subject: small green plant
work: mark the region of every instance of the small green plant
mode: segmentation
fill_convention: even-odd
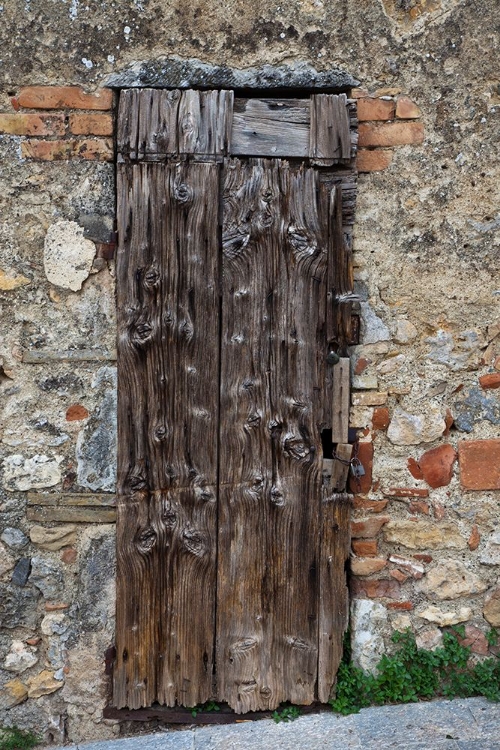
[[[279,710],[275,710],[272,715],[273,720],[277,723],[293,721],[300,717],[300,710],[297,706],[289,705],[282,705]]]
[[[40,738],[31,732],[22,730],[16,727],[0,727],[0,750],[31,750],[41,741]]]
[[[498,632],[495,628],[491,628],[486,634],[486,639],[488,643],[489,646],[495,646],[498,644],[499,636]]]
[[[220,706],[214,701],[207,701],[206,703],[190,708],[191,713],[193,717],[197,717],[198,713],[207,712],[220,711]]]
[[[465,634],[463,625],[443,633],[443,646],[432,651],[418,648],[411,630],[393,633],[393,641],[398,644],[398,649],[390,656],[384,655],[380,661],[375,675],[368,674],[353,665],[350,660],[349,634],[347,634],[343,660],[338,671],[336,697],[329,702],[332,708],[339,713],[346,714],[357,712],[362,708],[373,704],[402,703],[416,701],[440,695],[449,698],[481,695],[495,701],[500,701],[500,658],[494,657],[469,666],[470,648],[462,645],[457,636],[463,638]],[[488,641],[491,645],[494,636],[490,635]]]

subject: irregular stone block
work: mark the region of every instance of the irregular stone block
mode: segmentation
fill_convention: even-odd
[[[370,673],[375,673],[377,665],[385,651],[385,646],[383,636],[383,631],[388,621],[387,608],[380,603],[364,599],[356,599],[351,603],[351,638],[352,660],[354,665]]]
[[[445,422],[439,411],[431,406],[426,414],[411,414],[398,407],[396,407],[387,432],[388,439],[395,445],[410,445],[428,442],[432,442],[440,437],[446,428]]]
[[[9,491],[25,491],[31,489],[37,489],[54,486],[61,481],[61,472],[59,466],[63,457],[57,457],[50,458],[45,455],[36,455],[31,458],[26,458],[19,454],[8,456],[4,461],[4,488]]]
[[[45,615],[41,624],[41,632],[45,635],[62,635],[67,631],[68,625],[68,621],[65,612],[55,612]]]
[[[494,395],[487,395],[480,389],[476,387],[472,387],[466,392],[465,397],[454,404],[453,410],[455,426],[460,430],[468,433],[472,432],[474,425],[482,421],[488,421],[495,425],[500,425],[500,400]]]
[[[467,490],[491,490],[500,489],[500,439],[492,439],[490,440],[464,441],[459,442],[458,449],[460,476],[460,481],[463,488]]]
[[[30,530],[30,537],[32,542],[43,549],[51,551],[56,551],[65,546],[69,546],[76,541],[76,527],[71,525],[47,528],[40,526],[33,526]]]
[[[387,564],[387,560],[384,558],[366,557],[368,558],[353,557],[350,561],[350,567],[352,575],[365,576],[370,575],[383,569]]]
[[[500,627],[500,586],[497,586],[487,594],[484,604],[483,613],[484,617],[493,627],[498,628]]]
[[[440,549],[449,548],[462,549],[466,547],[467,543],[456,524],[452,522],[434,523],[424,520],[415,521],[394,519],[384,529],[385,541],[400,544],[410,549]]]
[[[7,274],[0,268],[0,291],[11,291],[23,286],[31,284],[31,280],[27,278],[22,275],[13,275]]]
[[[372,344],[383,341],[389,341],[391,337],[388,327],[385,324],[376,314],[368,302],[364,301],[360,303],[361,309],[361,340],[363,345]]]
[[[63,588],[63,578],[61,570],[55,564],[35,555],[32,559],[32,570],[29,581],[38,588],[46,599],[53,599],[57,598],[61,595]]]
[[[368,538],[376,536],[379,532],[384,524],[386,524],[389,520],[389,516],[378,516],[364,519],[353,520],[351,523],[351,537],[355,539],[360,538]]]
[[[84,229],[75,222],[62,220],[49,226],[44,243],[44,267],[47,278],[51,283],[62,288],[77,291],[81,289],[83,283],[89,276],[96,253],[96,246],[92,241],[84,238]]]
[[[33,666],[38,662],[38,658],[35,654],[32,649],[26,647],[22,641],[14,640],[11,645],[11,648],[5,659],[3,667],[8,671],[21,673]]]
[[[0,694],[0,709],[8,709],[20,704],[28,697],[28,688],[20,679],[16,678],[5,683]]]
[[[9,547],[17,551],[23,549],[27,545],[29,541],[25,534],[19,529],[8,527],[1,533],[0,539]]]
[[[423,610],[416,613],[419,617],[428,621],[436,623],[440,627],[444,627],[468,621],[472,615],[472,611],[470,607],[461,607],[456,610],[443,611],[435,605],[430,605]]]
[[[464,596],[469,596],[484,592],[487,588],[487,584],[476,575],[467,569],[463,563],[455,560],[447,560],[434,566],[428,570],[427,574],[418,585],[419,589],[431,599],[447,600],[454,599]]]
[[[63,687],[64,682],[61,680],[56,680],[52,671],[44,670],[33,678],[28,681],[28,698],[36,698],[53,693]]]
[[[500,532],[495,532],[489,536],[484,549],[480,556],[480,563],[487,565],[500,565]]]
[[[395,343],[402,344],[407,344],[413,341],[417,336],[418,331],[416,327],[410,322],[404,319],[400,319],[396,321],[396,329],[394,335],[394,339]]]
[[[81,572],[76,599],[79,603],[78,619],[84,632],[98,631],[103,629],[114,615],[115,583],[115,540],[114,535],[106,534],[91,541],[89,547],[82,555],[80,568]]]
[[[116,369],[111,367],[101,367],[93,380],[92,387],[96,389],[101,389],[103,394],[100,406],[92,413],[83,429],[78,435],[76,455],[78,467],[77,472],[79,484],[92,490],[114,491],[116,483],[116,452],[117,448],[116,427]]]
[[[37,609],[37,604],[40,596],[39,591],[31,587],[21,588],[7,584],[0,584],[0,600],[1,604],[0,613],[0,626],[11,629],[19,626],[21,627],[34,628],[38,620]]]
[[[16,564],[12,573],[11,582],[17,586],[21,587],[25,586],[29,578],[31,570],[31,558],[21,558]]]

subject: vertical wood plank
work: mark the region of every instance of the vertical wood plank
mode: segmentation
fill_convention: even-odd
[[[351,338],[351,316],[352,304],[349,297],[353,290],[353,284],[352,253],[343,228],[342,201],[342,187],[338,185],[331,188],[328,225],[329,235],[328,239],[329,251],[328,280],[327,331],[328,342],[336,344],[341,353],[345,350],[347,343]]]
[[[351,139],[349,113],[347,107],[347,98],[345,94],[334,95],[328,94],[311,95],[311,116],[309,156],[313,162],[326,166],[341,161],[349,161],[351,157]]]
[[[349,555],[350,543],[349,524],[350,496],[346,494],[330,494],[326,491],[322,504],[321,547],[319,566],[321,595],[319,609],[318,699],[325,704],[330,699],[337,672],[342,656],[342,643],[348,620],[348,593],[345,569],[345,565]]]
[[[353,448],[352,444],[338,443],[335,450],[336,455],[332,461],[331,479],[330,484],[332,491],[337,492],[341,492],[345,491],[350,468],[350,461],[352,454]]]
[[[332,410],[332,443],[341,443],[346,444],[348,440],[349,412],[350,404],[350,362],[348,358],[340,358],[339,362],[333,366]]]
[[[317,175],[309,169],[291,170],[285,162],[256,160],[243,164],[236,160],[226,160],[224,180],[222,363],[221,368],[221,423],[218,604],[217,609],[217,670],[220,696],[238,712],[274,708],[283,700],[306,704],[314,700],[317,675],[319,514],[322,462],[317,416],[313,411],[314,390],[321,388],[324,375],[324,355],[319,356],[317,341],[323,322],[326,287],[326,245],[317,214]]]
[[[204,91],[186,90],[181,93],[178,116],[179,120],[179,153],[186,153],[204,155],[221,155],[227,152],[231,134],[233,95],[233,91]]]
[[[119,250],[117,259],[119,326],[118,357],[119,387],[119,434],[117,659],[114,690],[114,705],[136,708],[154,703],[194,705],[211,697],[215,606],[216,517],[219,307],[218,200],[218,167],[214,164],[183,164],[120,165],[118,173],[119,207]]]

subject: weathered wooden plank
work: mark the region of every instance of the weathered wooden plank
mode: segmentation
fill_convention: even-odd
[[[117,130],[117,151],[119,155],[124,154],[129,158],[135,160],[137,156],[138,122],[139,116],[139,105],[141,93],[140,89],[127,89],[120,92],[118,107]]]
[[[307,157],[309,150],[309,126],[310,120],[309,99],[236,99],[234,109],[230,153],[236,155],[279,157]]]
[[[339,362],[333,366],[332,410],[332,443],[337,443],[346,444],[348,440],[349,412],[350,404],[350,362],[348,358],[340,358]]]
[[[328,223],[329,233],[328,301],[327,306],[327,335],[329,343],[335,343],[342,354],[351,336],[351,312],[352,304],[350,298],[353,288],[353,275],[350,245],[343,228],[342,205],[342,189],[340,184],[331,189],[330,214]]]
[[[109,493],[56,493],[28,492],[27,498],[29,507],[31,505],[64,507],[69,506],[104,507],[105,508],[116,505],[116,495]]]
[[[335,449],[335,457],[332,463],[332,468],[330,484],[332,491],[337,492],[341,492],[345,491],[350,467],[350,460],[352,455],[353,445],[346,443],[338,443]]]
[[[309,155],[312,161],[321,165],[331,165],[340,161],[351,161],[351,145],[350,122],[347,106],[347,98],[345,94],[334,95],[330,94],[320,94],[311,96],[311,117]]]
[[[314,701],[317,665],[319,514],[322,473],[322,454],[314,403],[314,389],[322,388],[324,373],[324,353],[318,354],[318,332],[323,325],[326,273],[326,244],[318,217],[317,199],[318,183],[316,172],[306,169],[293,170],[284,162],[226,160],[224,179],[222,350],[221,375],[221,424],[217,654],[218,695],[238,712],[274,708],[285,699],[302,705]]]
[[[215,595],[216,514],[219,308],[218,199],[218,166],[214,164],[149,164],[119,166],[119,247],[117,260],[119,325],[119,400],[118,513],[117,546],[118,552],[117,651],[113,698],[115,705],[136,708],[154,703],[194,705],[211,697]]]
[[[325,493],[321,510],[322,514],[321,525],[321,548],[319,561],[321,597],[319,603],[318,699],[325,704],[330,699],[337,672],[342,656],[343,635],[347,626],[348,618],[348,593],[345,569],[345,565],[349,555],[350,541],[349,527],[350,495]]]
[[[116,510],[112,508],[76,506],[45,506],[29,505],[26,512],[27,518],[29,520],[43,523],[47,522],[78,523],[114,523],[116,520]]]
[[[178,114],[178,121],[179,125],[178,136],[179,140],[178,147],[179,153],[200,154],[226,154],[231,135],[233,91],[204,91],[186,90],[181,93]]]

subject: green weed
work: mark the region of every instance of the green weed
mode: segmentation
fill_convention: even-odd
[[[343,660],[338,671],[336,693],[330,704],[335,711],[344,714],[354,713],[365,707],[375,704],[404,703],[440,696],[450,698],[459,697],[484,696],[491,700],[500,701],[500,658],[494,657],[469,666],[470,648],[461,645],[457,636],[464,637],[464,628],[458,626],[451,631],[445,631],[443,635],[443,646],[433,651],[418,648],[411,630],[393,633],[393,641],[399,645],[397,651],[389,656],[384,655],[378,664],[376,675],[367,674],[350,662],[350,647],[347,641]],[[491,634],[488,642],[494,642]]]
[[[41,742],[40,738],[31,732],[22,730],[16,727],[0,727],[0,750],[32,750],[37,744]]]
[[[291,705],[289,706],[282,706],[279,710],[275,710],[272,715],[273,720],[277,723],[284,722],[292,721],[300,717],[300,709],[296,706]]]

